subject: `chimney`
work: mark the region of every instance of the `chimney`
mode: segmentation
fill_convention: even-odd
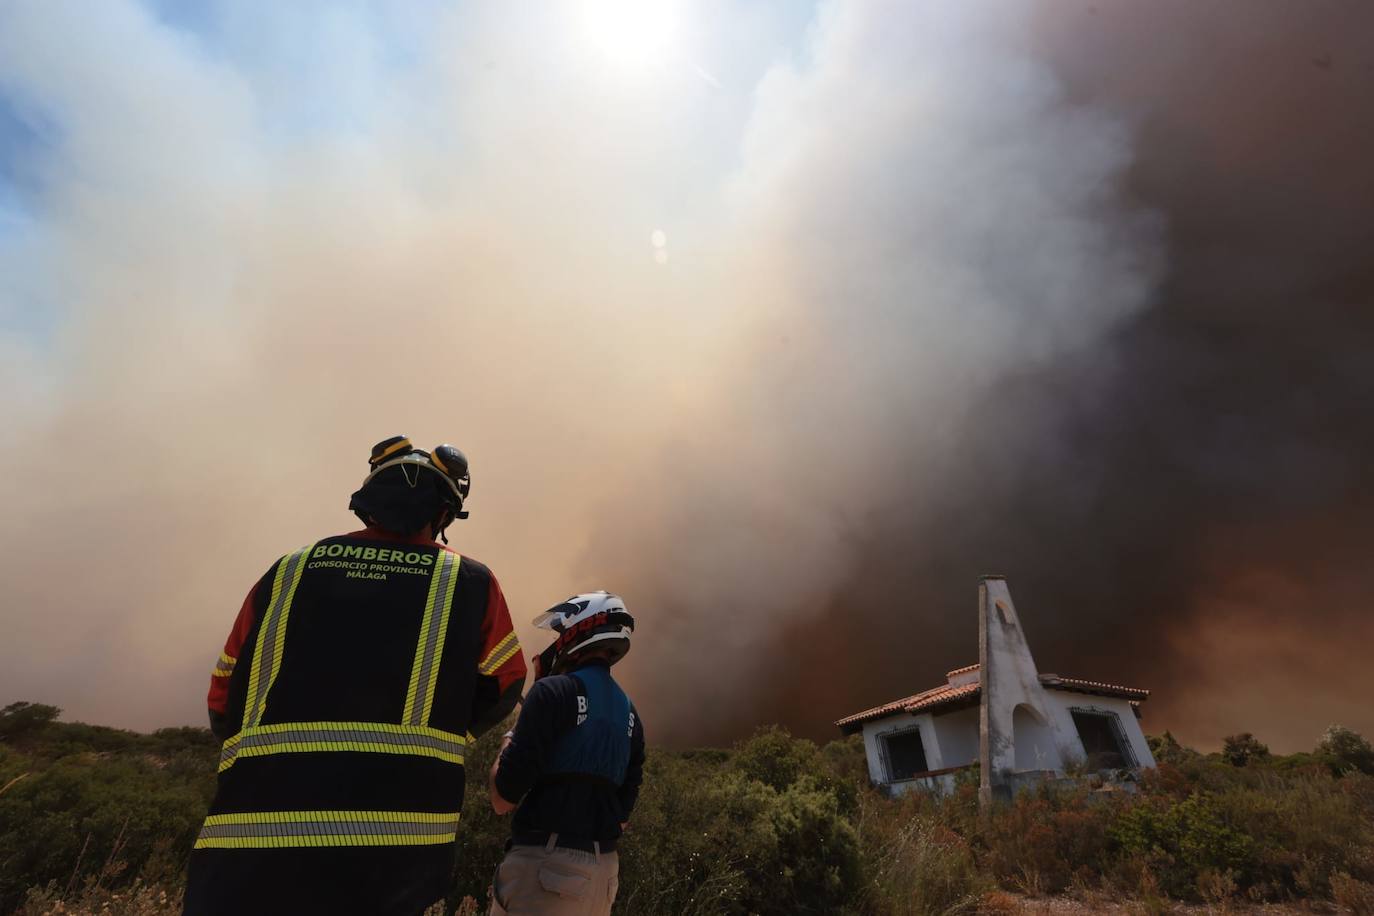
[[[994,799],[1010,799],[1012,790],[1011,779],[1015,764],[1013,713],[1018,705],[1027,704],[1045,719],[1046,706],[1036,667],[1003,576],[980,576],[979,591],[979,639],[980,727],[980,801],[985,804]]]

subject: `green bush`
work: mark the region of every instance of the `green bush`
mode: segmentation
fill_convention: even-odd
[[[1259,741],[1249,732],[1228,736],[1223,741],[1222,758],[1232,766],[1241,767],[1246,766],[1252,762],[1268,758],[1270,754],[1268,747]]]
[[[0,740],[10,741],[41,729],[58,718],[61,711],[58,707],[21,701],[9,704],[0,710]]]
[[[911,793],[901,799],[888,799],[870,790],[860,796],[857,826],[860,838],[864,876],[860,899],[860,911],[878,916],[953,916],[976,911],[980,897],[994,886],[992,879],[979,867],[969,840],[940,821],[941,806],[923,793]]]
[[[1126,800],[1118,795],[1089,799],[1090,789],[1082,786],[1066,789],[1047,785],[1034,792],[1022,792],[1008,804],[1001,805],[982,819],[974,835],[981,841],[986,865],[1003,884],[1033,896],[1061,892],[1077,880],[1093,880],[1108,868],[1111,842],[1108,832]]]
[[[628,914],[690,913],[838,913],[855,894],[861,880],[857,833],[840,808],[858,791],[838,792],[835,787],[838,777],[815,745],[770,728],[738,746],[733,754],[652,752],[646,770],[644,791],[632,820],[632,831],[621,844],[622,877],[618,911]]]
[[[856,736],[822,746],[769,727],[730,749],[649,752],[640,801],[621,845],[621,890],[615,912],[624,916],[734,914],[954,914],[1010,904],[995,888],[1030,894],[1121,894],[1148,911],[1166,911],[1171,899],[1198,900],[1224,908],[1229,900],[1320,899],[1361,913],[1374,887],[1374,777],[1360,771],[1363,738],[1332,729],[1312,754],[1262,755],[1244,740],[1245,766],[1189,750],[1166,734],[1151,741],[1161,764],[1128,790],[1087,780],[1048,785],[987,809],[979,808],[976,772],[961,773],[952,796],[936,798],[919,791],[892,799],[869,787],[862,744]],[[8,730],[0,744],[0,910],[159,913],[175,910],[191,843],[213,791],[217,744],[205,729],[165,729],[149,735],[55,720],[42,704],[14,704],[3,711]],[[470,912],[483,902],[509,830],[509,818],[494,815],[487,800],[486,777],[503,729],[495,729],[468,749],[468,786],[449,913]]]
[[[52,722],[43,728],[43,742],[17,750],[0,751],[0,786],[9,785],[0,798],[0,912],[9,910],[23,899],[26,889],[56,881],[62,887],[81,887],[85,876],[98,874],[113,886],[139,878],[179,886],[192,842],[214,791],[214,745],[202,728],[150,736]],[[87,750],[81,738],[96,734],[100,745],[108,744],[108,733],[120,734],[125,753]]]
[[[1147,743],[1157,764],[1164,764],[1175,765],[1188,762],[1200,756],[1196,751],[1182,746],[1170,732],[1166,731],[1161,736],[1147,736]]]
[[[1317,752],[1329,759],[1335,771],[1339,772],[1356,771],[1367,774],[1374,774],[1374,748],[1369,741],[1357,732],[1339,725],[1331,725],[1324,733],[1317,747]]]
[[[1253,873],[1256,865],[1253,839],[1226,823],[1218,805],[1209,796],[1194,794],[1181,801],[1163,800],[1162,804],[1147,800],[1126,810],[1109,830],[1110,836],[1128,855],[1148,863],[1164,891],[1173,897],[1190,897],[1196,893],[1199,875],[1205,872]]]

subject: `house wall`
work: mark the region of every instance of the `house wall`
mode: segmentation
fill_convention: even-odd
[[[1020,708],[1013,714],[1016,766],[1006,777],[1019,786],[1031,773],[1062,772],[1065,766],[1083,759],[1083,750],[1070,712],[1076,708],[1116,714],[1139,767],[1156,766],[1139,722],[1127,700],[1048,689],[1042,691],[1048,719],[1043,723],[1028,720],[1028,713]],[[950,774],[889,784],[879,743],[881,736],[914,728],[920,729],[928,767],[934,771],[976,763],[979,758],[979,708],[969,708],[938,716],[900,714],[864,724],[862,731],[870,780],[877,785],[886,785],[897,795],[918,789],[943,793],[953,790],[954,776]]]
[[[889,784],[879,740],[885,735],[909,730],[914,727],[919,729],[928,767],[932,769],[940,769],[942,765],[938,761],[938,741],[930,714],[900,714],[864,724],[863,729],[864,744],[871,782],[877,785],[890,785],[894,792],[901,793],[916,787],[922,780],[909,780]]]
[[[1049,708],[1043,715],[1025,703],[1014,707],[1012,718],[1013,734],[1014,772],[1041,771],[1061,771],[1066,757],[1063,747],[1065,742],[1059,732],[1057,712]],[[1046,700],[1042,705],[1049,706],[1052,701]]]
[[[941,769],[975,763],[979,760],[979,710],[976,706],[933,717],[933,728],[939,744],[940,760],[938,764],[931,761],[931,769]]]
[[[1128,700],[1088,695],[1067,691],[1049,689],[1045,692],[1052,710],[1054,730],[1066,762],[1083,760],[1084,754],[1071,714],[1072,709],[1081,709],[1115,713],[1139,767],[1152,767],[1156,765],[1139,722]]]

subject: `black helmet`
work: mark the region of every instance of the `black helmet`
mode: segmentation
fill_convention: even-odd
[[[463,507],[469,493],[471,484],[467,459],[461,451],[451,445],[440,444],[430,452],[414,448],[407,436],[394,436],[374,445],[369,461],[370,472],[359,489],[352,495],[350,507],[365,524],[374,524],[404,534],[414,533],[443,513],[436,531],[447,542],[443,531],[451,521],[469,517]]]

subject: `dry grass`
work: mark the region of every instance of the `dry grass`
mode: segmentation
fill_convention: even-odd
[[[1111,914],[1115,916],[1164,916],[1223,916],[1311,916],[1316,913],[1331,913],[1330,909],[1320,904],[1297,903],[1267,904],[1230,903],[1224,907],[1202,904],[1192,904],[1156,899],[1151,901],[1114,899],[1100,895],[1087,899],[1065,896],[1030,898],[1002,891],[997,891],[984,896],[977,911],[979,915],[1016,916],[1083,916],[1087,914]]]
[[[1374,884],[1357,879],[1344,872],[1337,872],[1331,876],[1330,881],[1334,899],[1340,911],[1355,916],[1374,916]]]
[[[53,884],[30,891],[25,901],[16,912],[16,916],[122,916],[165,916],[181,913],[181,895],[179,891],[170,892],[165,888],[143,884],[138,881],[117,890],[101,886],[92,879],[74,894],[61,891]]]

